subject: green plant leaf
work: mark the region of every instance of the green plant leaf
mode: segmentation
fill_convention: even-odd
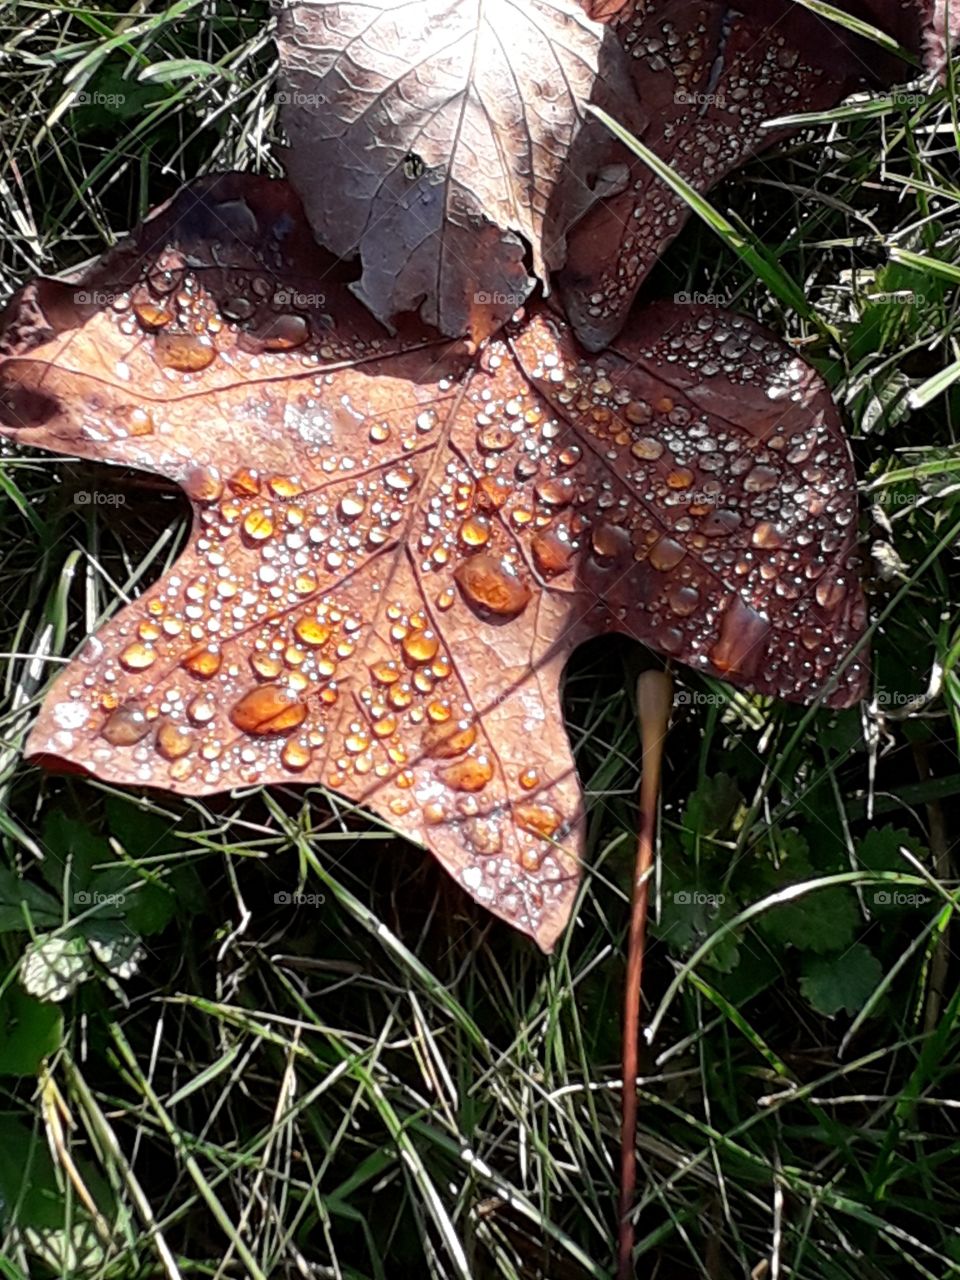
[[[865,945],[857,943],[843,951],[828,955],[805,957],[800,983],[802,993],[816,1011],[831,1017],[842,1010],[852,1016],[862,1009],[883,976],[883,970],[879,961]]]
[[[36,1074],[43,1059],[54,1053],[62,1041],[63,1021],[61,1012],[55,1004],[41,1001],[24,991],[17,982],[12,982],[0,998],[0,1075],[29,1077]]]

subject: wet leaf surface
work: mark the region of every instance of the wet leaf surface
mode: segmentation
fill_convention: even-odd
[[[697,670],[776,696],[845,706],[861,696],[867,672],[858,659],[838,667],[862,633],[866,614],[857,575],[855,498],[851,462],[834,407],[817,374],[752,321],[710,308],[658,306],[639,314],[608,352],[588,357],[556,317],[538,308],[477,350],[410,326],[389,337],[336,277],[338,267],[315,249],[299,203],[287,184],[237,174],[194,182],[75,284],[38,279],[15,296],[3,320],[0,406],[4,433],[22,444],[154,471],[182,485],[196,510],[192,540],[173,570],[105,625],[54,683],[27,746],[32,759],[80,768],[111,782],[201,795],[240,785],[316,781],[354,800],[433,852],[473,897],[550,949],[571,910],[583,848],[583,801],[563,723],[559,684],[569,653],[589,636],[620,631]]]

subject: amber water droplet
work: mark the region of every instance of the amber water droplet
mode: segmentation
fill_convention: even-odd
[[[310,615],[299,618],[294,625],[294,633],[301,642],[311,647],[320,647],[328,640],[331,633],[329,628],[317,616]]]
[[[455,592],[450,588],[444,588],[436,598],[436,607],[441,611],[445,612],[452,606],[455,600]]]
[[[119,657],[120,664],[132,671],[138,671],[147,669],[154,663],[157,657],[156,650],[136,641],[123,650]]]
[[[582,451],[579,446],[573,445],[565,448],[559,453],[558,458],[559,463],[564,467],[571,467],[581,460],[582,455]]]
[[[427,716],[435,723],[444,723],[450,719],[452,713],[449,702],[444,699],[438,699],[431,702],[427,708]]]
[[[538,570],[545,576],[552,576],[563,572],[569,567],[574,553],[570,541],[563,539],[556,531],[547,531],[534,536],[531,546],[534,561]]]
[[[545,838],[552,837],[561,823],[561,815],[549,805],[520,804],[514,808],[514,817],[520,827],[530,833]]]
[[[537,497],[540,501],[553,508],[560,508],[569,504],[573,499],[575,492],[574,481],[568,477],[550,477],[538,481],[534,490]]]
[[[499,617],[510,618],[518,616],[525,608],[531,597],[531,589],[513,573],[507,563],[488,554],[480,554],[462,562],[454,572],[454,577],[467,603],[476,608]]]
[[[688,468],[681,468],[670,469],[666,477],[666,483],[671,489],[678,490],[688,489],[693,483],[695,477],[693,472]]]
[[[398,817],[403,816],[409,812],[412,806],[409,798],[405,796],[397,796],[390,800],[388,807],[391,813]]]
[[[247,468],[243,468],[231,475],[228,482],[231,491],[239,496],[254,496],[260,492],[260,478],[257,472]]]
[[[459,531],[459,537],[466,546],[477,547],[485,545],[489,539],[490,533],[490,522],[487,517],[480,515],[473,515],[464,520]]]
[[[259,736],[288,732],[302,724],[306,716],[306,707],[288,689],[276,684],[268,684],[253,689],[243,696],[231,709],[230,717],[235,726],[243,732]]]
[[[499,452],[504,451],[511,447],[515,440],[514,433],[507,427],[498,423],[493,423],[483,426],[477,435],[477,442],[480,448],[488,452]]]
[[[158,729],[155,741],[156,749],[161,756],[170,761],[177,760],[189,753],[193,745],[193,735],[188,731],[166,720]]]
[[[539,785],[540,777],[538,770],[532,767],[523,770],[519,775],[518,781],[521,788],[528,791],[535,789]]]
[[[206,646],[201,646],[190,651],[184,658],[181,665],[193,675],[201,679],[208,679],[215,675],[219,672],[222,662],[222,656],[219,650]]]
[[[290,477],[282,475],[273,475],[267,481],[267,487],[274,496],[281,499],[288,499],[300,495],[303,491],[303,486],[297,481]]]
[[[669,537],[662,537],[649,551],[649,562],[655,569],[666,572],[674,568],[686,556],[686,551],[682,544]]]
[[[413,663],[423,663],[430,662],[436,655],[439,650],[439,639],[431,629],[411,631],[402,641],[402,649],[407,659]]]
[[[133,308],[134,315],[142,327],[151,331],[161,329],[170,324],[174,317],[171,310],[147,298],[139,298],[134,301]]]
[[[741,517],[736,511],[722,509],[710,512],[698,527],[700,533],[709,537],[724,537],[735,531],[741,523]]]
[[[441,768],[438,772],[439,777],[453,790],[470,793],[480,792],[486,786],[493,776],[493,765],[487,756],[467,756]]]
[[[477,729],[474,723],[466,721],[456,722],[436,722],[426,729],[423,736],[423,746],[427,755],[434,758],[447,759],[464,754],[475,743],[477,736]]]
[[[306,745],[292,738],[285,743],[281,752],[281,762],[289,771],[300,772],[308,766],[312,757],[312,752]]]
[[[663,443],[652,437],[641,437],[631,445],[631,453],[640,460],[653,461],[661,457],[664,451]]]
[[[412,686],[407,681],[392,686],[388,694],[388,699],[391,705],[396,709],[404,709],[410,706],[414,697]]]
[[[181,372],[198,372],[210,366],[216,357],[216,350],[213,345],[193,334],[176,334],[163,330],[157,333],[154,340],[157,359],[162,366]]]
[[[255,510],[248,513],[243,522],[243,532],[248,539],[254,542],[259,542],[267,540],[274,534],[274,524],[272,518],[265,510]]]
[[[282,661],[276,654],[256,652],[250,657],[250,663],[255,673],[265,679],[271,680],[276,678],[282,672]]]
[[[150,725],[142,710],[128,706],[119,706],[105,721],[100,730],[101,736],[114,746],[132,746],[142,740],[150,730]]]
[[[396,662],[388,661],[374,664],[371,668],[371,674],[376,682],[383,685],[394,685],[400,678],[400,669]]]
[[[755,675],[765,655],[766,643],[771,629],[770,623],[738,596],[730,598],[721,618],[719,636],[708,652],[709,659],[718,671],[747,679]]]
[[[490,512],[498,510],[504,506],[510,496],[510,491],[505,481],[500,477],[484,475],[477,484],[476,498],[478,507],[483,511]]]

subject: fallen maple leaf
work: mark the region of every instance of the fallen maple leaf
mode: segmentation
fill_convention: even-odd
[[[244,174],[195,181],[74,283],[37,279],[12,299],[0,330],[0,430],[19,443],[158,472],[183,486],[196,511],[191,543],[172,570],[102,629],[55,681],[26,747],[30,758],[78,767],[108,781],[201,795],[249,783],[316,781],[364,805],[434,853],[475,899],[550,949],[570,914],[583,850],[583,802],[561,714],[560,682],[568,654],[588,636],[620,631],[698,670],[776,696],[843,706],[861,697],[867,670],[857,658],[840,665],[861,636],[866,614],[857,575],[855,478],[835,409],[818,375],[751,320],[703,307],[655,306],[640,314],[611,351],[587,358],[559,319],[539,309],[476,352],[412,327],[388,337],[335,276],[336,266],[316,249],[296,196],[286,184]]]
[[[364,271],[355,292],[384,324],[411,310],[446,334],[487,337],[556,269],[566,315],[584,346],[599,351],[619,332],[643,278],[689,216],[686,204],[591,116],[587,106],[600,106],[701,192],[790,131],[764,128],[776,116],[830,107],[859,85],[891,82],[909,71],[905,63],[794,0],[746,0],[734,10],[720,0],[583,0],[433,0],[415,5],[391,0],[286,0],[278,28],[283,122],[291,142],[286,168],[319,241],[340,256],[360,255]],[[916,49],[924,45],[930,66],[943,64],[946,28],[943,0],[865,0],[845,7]],[[953,5],[952,31],[960,31],[960,5]]]

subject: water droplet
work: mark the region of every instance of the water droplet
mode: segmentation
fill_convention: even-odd
[[[434,758],[449,759],[464,754],[476,742],[477,728],[473,722],[463,720],[455,722],[436,722],[426,729],[423,736],[423,746],[427,755]]]
[[[373,665],[370,670],[374,680],[381,685],[394,685],[400,678],[400,669],[397,663],[392,661],[384,661]]]
[[[191,467],[186,473],[182,483],[186,494],[195,501],[202,503],[208,503],[216,501],[223,495],[223,485],[217,473],[210,467]]]
[[[547,531],[534,536],[531,546],[534,561],[539,571],[545,576],[552,576],[563,572],[569,567],[574,554],[572,544],[554,531]]]
[[[515,440],[514,433],[506,426],[496,423],[491,423],[481,428],[478,433],[477,442],[480,448],[488,452],[499,452],[504,451],[511,447]]]
[[[691,586],[675,585],[668,592],[668,602],[673,612],[682,617],[688,616],[695,612],[700,602],[699,592]]]
[[[172,311],[148,298],[144,297],[135,300],[133,306],[134,314],[142,327],[151,331],[161,329],[171,323],[174,317]]]
[[[467,603],[480,610],[504,618],[516,617],[524,610],[531,597],[531,589],[513,573],[506,561],[497,559],[490,554],[480,554],[461,563],[454,572],[454,577]]]
[[[220,650],[205,646],[201,646],[190,651],[183,659],[181,665],[193,675],[201,679],[208,679],[215,675],[219,672],[222,662],[222,656]]]
[[[528,791],[535,789],[539,784],[540,780],[540,776],[537,769],[531,767],[523,770],[518,777],[518,781],[521,788]]]
[[[492,512],[501,509],[510,497],[510,490],[503,478],[489,475],[485,475],[478,481],[476,497],[478,507],[483,511]]]
[[[253,542],[261,542],[270,538],[274,532],[274,525],[273,520],[269,513],[263,510],[255,510],[248,513],[243,521],[243,531],[246,538]]]
[[[438,775],[448,787],[456,791],[474,793],[482,791],[493,776],[493,766],[487,755],[464,757],[438,770]]]
[[[530,833],[545,838],[552,837],[562,822],[558,812],[549,805],[541,805],[521,804],[514,807],[514,817],[519,826]]]
[[[135,642],[123,650],[119,657],[120,664],[132,671],[138,671],[147,669],[154,663],[157,657],[157,653],[155,649],[141,643]]]
[[[550,477],[537,482],[534,489],[537,498],[550,507],[559,508],[566,506],[572,501],[575,490],[573,479],[567,477]]]
[[[141,709],[129,706],[119,706],[105,721],[100,730],[101,736],[114,746],[131,746],[142,740],[150,730],[150,725]]]
[[[619,526],[607,523],[603,523],[591,529],[591,544],[594,554],[599,561],[611,563],[625,555],[630,549],[630,537],[626,530]]]
[[[766,643],[771,629],[770,623],[738,596],[730,597],[721,618],[719,636],[709,650],[708,657],[718,671],[747,679],[755,675],[761,661],[765,657]]]
[[[785,540],[782,531],[772,524],[767,522],[761,522],[755,527],[751,539],[752,544],[757,547],[765,549],[777,549],[783,546]]]
[[[347,520],[351,520],[356,518],[362,514],[365,508],[365,502],[363,498],[356,494],[347,494],[342,497],[339,503],[338,508],[341,516]]]
[[[308,746],[296,739],[290,739],[284,745],[281,752],[281,763],[289,770],[293,772],[300,772],[308,766],[312,757],[312,753]]]
[[[193,334],[175,334],[164,330],[156,333],[154,341],[157,360],[163,367],[182,372],[198,372],[210,366],[216,357],[216,349],[208,342]]]
[[[302,724],[306,716],[306,707],[289,690],[278,684],[267,684],[253,689],[243,696],[231,709],[230,718],[235,726],[243,732],[259,736],[278,733],[286,733]]]
[[[432,630],[412,630],[403,640],[401,646],[406,657],[410,662],[419,664],[429,662],[435,657],[439,649],[439,639]]]
[[[155,742],[156,749],[161,756],[170,761],[177,760],[189,753],[193,745],[193,735],[188,731],[166,720],[157,730]]]
[[[649,551],[649,562],[655,569],[665,572],[674,568],[686,556],[686,551],[682,544],[671,538],[664,536]]]
[[[652,437],[641,437],[631,445],[631,453],[639,459],[649,461],[657,460],[664,453],[664,448],[661,442]]]
[[[285,351],[301,346],[306,342],[309,336],[309,325],[303,316],[291,314],[283,314],[272,320],[267,331],[257,336],[263,349],[269,351]]]
[[[472,515],[462,522],[459,532],[459,537],[464,544],[469,547],[477,547],[485,545],[489,539],[490,533],[490,522],[487,517],[480,515]]]
[[[302,484],[289,477],[275,474],[268,479],[267,486],[273,495],[281,499],[287,499],[297,496],[303,492]]]
[[[384,482],[388,488],[396,492],[401,493],[409,491],[417,481],[416,473],[409,469],[397,467],[390,470],[384,477]]]
[[[743,483],[744,490],[749,493],[766,493],[775,487],[779,478],[777,472],[768,466],[759,465],[752,468],[744,478]]]

